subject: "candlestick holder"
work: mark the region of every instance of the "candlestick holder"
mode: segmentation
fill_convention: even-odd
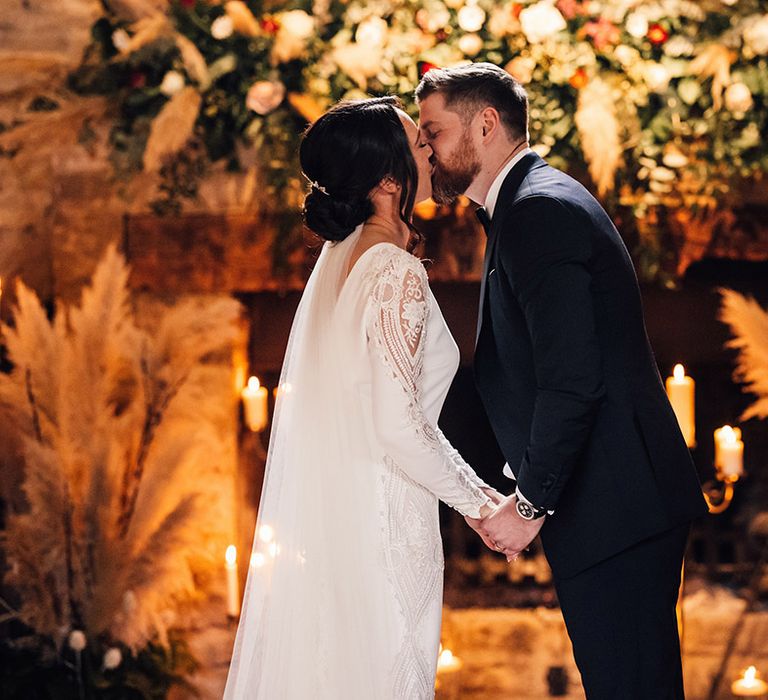
[[[724,475],[718,474],[714,479],[709,481],[702,485],[702,491],[709,510],[709,514],[719,514],[727,510],[733,499],[735,491],[735,485],[740,477],[733,475]]]

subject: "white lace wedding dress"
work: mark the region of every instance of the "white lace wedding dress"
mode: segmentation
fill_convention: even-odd
[[[328,314],[314,313],[313,342],[329,354],[313,369],[328,379],[327,364],[339,359],[338,373],[323,386],[342,403],[325,402],[322,420],[339,411],[342,419],[325,425],[314,446],[332,451],[319,459],[328,466],[324,477],[307,468],[293,486],[313,478],[317,504],[307,496],[302,509],[313,508],[316,527],[304,526],[305,536],[292,544],[304,562],[277,582],[276,574],[252,568],[225,698],[363,700],[422,700],[433,697],[442,611],[443,555],[438,518],[438,498],[465,515],[478,517],[481,506],[491,502],[480,488],[486,486],[447,441],[436,423],[459,362],[459,352],[430,289],[425,269],[418,259],[393,244],[379,243],[366,250],[345,277],[349,257],[359,236],[360,228],[341,244],[327,244],[318,263],[318,279],[306,289],[317,298],[320,283],[334,287],[326,302]],[[281,500],[269,491],[273,476],[267,475],[259,520],[277,529],[300,530],[298,514],[279,518],[279,510],[268,503]],[[282,590],[285,620],[275,611],[277,590]],[[257,536],[254,556],[269,554]],[[289,351],[300,341],[295,324]],[[305,601],[301,613],[292,610],[297,598]],[[301,434],[286,438],[292,444],[301,440]],[[286,497],[284,482],[276,488]],[[317,565],[307,574],[311,558]]]

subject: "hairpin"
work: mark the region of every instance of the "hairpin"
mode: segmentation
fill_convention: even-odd
[[[328,195],[328,193],[325,187],[321,185],[316,181],[311,181],[311,186],[316,189],[322,193],[326,195]]]

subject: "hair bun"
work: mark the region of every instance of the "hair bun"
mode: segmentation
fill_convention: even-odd
[[[344,240],[362,223],[373,214],[373,206],[368,198],[364,197],[348,200],[337,198],[330,194],[325,194],[313,186],[305,199],[303,207],[303,215],[304,221],[308,228],[325,240],[336,241]]]

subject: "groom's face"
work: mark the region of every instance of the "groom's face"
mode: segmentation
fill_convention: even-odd
[[[432,153],[430,160],[431,167],[432,199],[439,204],[449,204],[468,189],[481,169],[480,159],[473,140],[471,125],[466,123],[458,113],[446,108],[443,96],[434,92],[419,103],[420,113],[420,145],[431,147]]]

